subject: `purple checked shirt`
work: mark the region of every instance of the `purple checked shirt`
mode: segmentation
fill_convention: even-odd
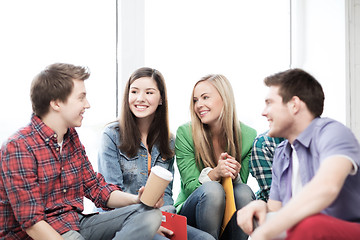
[[[299,164],[301,180],[303,186],[313,178],[319,168],[322,161],[332,156],[340,155],[345,157],[352,161],[354,168],[352,172],[346,179],[343,187],[335,201],[327,208],[322,211],[322,213],[338,218],[349,221],[360,222],[360,209],[358,205],[360,201],[360,172],[357,170],[360,165],[360,146],[352,131],[342,124],[334,120],[327,118],[315,118],[311,123],[297,138],[293,143],[299,159]],[[277,147],[274,158],[273,165],[272,183],[270,193],[270,199],[274,200],[281,201],[283,206],[291,199],[291,177],[292,173],[291,168],[292,150],[289,142],[286,140]]]

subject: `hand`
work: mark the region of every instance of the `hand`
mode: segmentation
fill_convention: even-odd
[[[172,230],[171,232],[171,230],[166,228],[162,226],[161,225],[157,231],[158,234],[165,237],[170,237],[174,234]]]
[[[237,211],[237,222],[239,226],[246,234],[250,235],[254,231],[253,220],[254,216],[258,222],[260,226],[265,222],[266,215],[267,211],[267,203],[261,200],[256,200],[258,201],[253,201],[241,209]]]
[[[267,236],[265,232],[264,232],[262,228],[260,228],[256,229],[253,233],[252,235],[251,233],[251,239],[254,240],[268,240],[272,239],[271,237]]]
[[[163,206],[164,204],[164,193],[163,193],[156,204],[155,204],[154,208],[159,208]]]
[[[140,199],[142,194],[144,191],[145,187],[143,185],[138,191],[138,197],[137,195],[138,200],[137,198],[137,203],[140,203]]]
[[[236,179],[239,173],[241,168],[241,164],[233,157],[227,153],[225,152],[220,155],[220,158],[219,158],[217,167],[215,169],[217,174],[216,175],[222,178],[223,177],[231,177],[233,180]]]
[[[224,158],[226,155],[225,162],[226,168],[228,172],[228,176],[230,176],[233,180],[236,179],[239,173],[241,168],[241,164],[233,157],[230,155],[226,153],[223,153],[221,156],[224,154]]]

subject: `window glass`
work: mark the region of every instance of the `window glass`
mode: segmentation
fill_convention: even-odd
[[[273,1],[263,0],[257,1],[219,0],[185,0],[179,1],[154,0],[145,2],[145,65],[157,69],[162,72],[166,81],[168,91],[170,128],[174,135],[178,126],[191,120],[189,110],[191,94],[195,82],[207,74],[218,73],[225,75],[231,83],[234,91],[239,120],[254,128],[260,133],[268,130],[268,124],[265,117],[260,116],[264,106],[264,97],[267,90],[263,83],[263,79],[270,74],[289,68],[290,60],[290,24],[289,1]],[[176,169],[173,188],[174,199],[176,199],[180,186],[178,171]],[[248,183],[255,192],[259,189],[258,184],[250,174]]]
[[[19,128],[25,126],[29,121],[32,113],[30,99],[30,85],[33,77],[48,65],[57,62],[61,62],[89,66],[91,73],[90,79],[86,80],[87,96],[91,106],[85,113],[82,127],[77,129],[82,142],[85,146],[88,156],[96,170],[96,167],[100,133],[106,123],[116,118],[116,82],[116,58],[116,5],[116,1],[74,0],[49,1],[45,0],[20,0],[16,1],[0,1],[0,27],[1,31],[0,46],[0,64],[1,68],[0,95],[1,114],[0,121],[0,144],[4,141]],[[86,203],[85,208],[90,209],[90,205]]]

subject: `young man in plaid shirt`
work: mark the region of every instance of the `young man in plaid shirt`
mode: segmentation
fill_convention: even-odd
[[[81,127],[84,111],[90,107],[87,100],[84,82],[90,75],[86,68],[67,64],[52,64],[36,76],[32,83],[31,90],[32,107],[34,112],[29,125],[21,129],[11,137],[3,146],[0,153],[0,220],[1,224],[0,233],[0,239],[118,239],[152,239],[161,223],[161,214],[160,210],[147,207],[140,203],[138,195],[134,195],[123,192],[116,186],[106,183],[102,175],[94,172],[74,127]],[[83,196],[93,201],[96,206],[104,208],[118,208],[103,214],[83,215]],[[157,206],[162,206],[163,200],[159,199]],[[142,187],[139,195],[144,191]]]
[[[260,190],[256,192],[256,199],[261,200],[267,202],[269,196],[272,179],[272,168],[273,158],[277,145],[282,142],[285,138],[277,138],[269,137],[266,132],[256,137],[254,141],[250,159],[249,163],[249,167],[251,175],[257,180]]]

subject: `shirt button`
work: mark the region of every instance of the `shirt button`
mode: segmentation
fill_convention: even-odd
[[[62,191],[65,193],[68,191],[65,189]]]
[[[64,167],[62,167],[61,170],[64,170]]]
[[[58,148],[57,146],[56,151],[59,151],[59,147]]]
[[[53,138],[57,138],[57,134],[52,135],[55,137]]]

